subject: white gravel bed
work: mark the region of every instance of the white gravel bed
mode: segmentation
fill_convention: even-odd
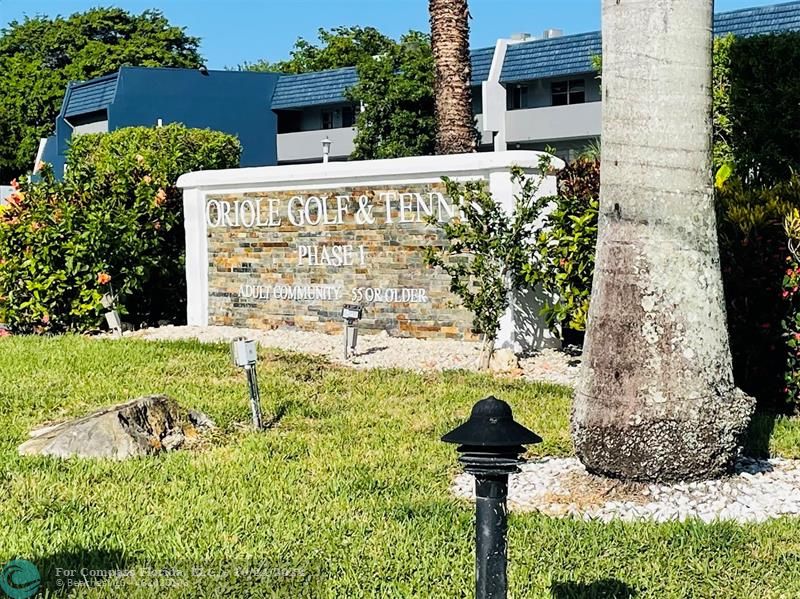
[[[529,357],[525,357],[520,360],[520,365],[524,378],[531,380],[539,380],[574,387],[577,379],[580,363],[580,354],[570,353],[561,350],[546,348]]]
[[[771,518],[800,515],[800,460],[772,459],[768,460],[739,459],[733,475],[721,479],[689,483],[667,484],[624,483],[588,474],[576,458],[545,458],[530,461],[521,467],[522,472],[511,476],[509,486],[509,508],[518,511],[538,511],[546,515],[607,522],[612,520],[665,522],[675,520],[699,519],[706,523],[719,520],[730,520],[740,522],[762,522]],[[459,498],[474,499],[474,477],[463,472],[455,479],[453,491]]]
[[[261,346],[321,355],[335,362],[358,368],[400,368],[418,371],[460,369],[477,370],[480,351],[480,343],[453,340],[421,339],[393,337],[385,333],[373,335],[359,335],[356,355],[346,362],[343,356],[343,336],[289,329],[264,330],[219,326],[165,326],[124,333],[126,337],[160,340],[198,339],[202,342],[214,342],[227,341],[239,336],[255,339]],[[519,369],[509,374],[529,379],[568,385],[573,384],[577,371],[578,359],[558,350],[546,349],[533,356],[521,360]]]

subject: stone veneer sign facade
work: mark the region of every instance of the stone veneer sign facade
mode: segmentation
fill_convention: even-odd
[[[189,325],[226,325],[259,328],[294,327],[312,331],[341,332],[341,307],[348,302],[365,307],[361,329],[422,338],[473,339],[472,318],[449,290],[449,277],[438,269],[428,268],[422,260],[426,246],[445,244],[441,229],[433,223],[451,220],[457,213],[440,178],[484,180],[497,201],[510,211],[514,203],[510,167],[515,164],[536,177],[540,153],[515,151],[493,153],[254,168],[189,173],[177,182],[184,190],[186,236],[187,316]],[[517,297],[502,324],[499,344],[521,348],[539,345],[544,331],[540,323]],[[555,193],[555,178],[548,173],[540,183],[538,194]]]

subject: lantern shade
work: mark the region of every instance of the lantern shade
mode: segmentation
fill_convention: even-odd
[[[514,421],[511,408],[506,402],[490,396],[474,404],[469,420],[443,436],[441,440],[448,443],[454,443],[474,447],[507,447],[539,443],[543,440],[532,431]]]

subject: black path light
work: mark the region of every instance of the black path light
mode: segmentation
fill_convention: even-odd
[[[505,599],[507,595],[507,509],[508,475],[519,472],[519,467],[525,460],[520,457],[525,451],[524,445],[542,442],[540,437],[514,420],[511,408],[506,402],[491,396],[476,403],[473,407],[469,420],[443,436],[441,441],[458,444],[459,460],[466,472],[475,475],[476,513],[476,599]]]

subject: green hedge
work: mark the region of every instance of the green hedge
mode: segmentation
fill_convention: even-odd
[[[23,179],[8,205],[0,210],[0,320],[18,332],[54,332],[87,330],[99,324],[103,310],[99,299],[109,290],[118,296],[118,305],[125,319],[135,324],[165,320],[180,322],[185,313],[184,240],[181,191],[174,186],[179,176],[187,171],[238,167],[241,146],[234,136],[212,131],[191,129],[176,124],[160,128],[128,128],[105,134],[76,136],[68,153],[65,180],[57,181],[46,165],[37,180]]]
[[[727,157],[734,163],[736,174],[748,183],[770,185],[786,180],[794,172],[800,171],[800,120],[798,112],[798,99],[800,95],[800,33],[788,32],[783,34],[736,38],[729,36],[715,41],[715,120],[717,139],[717,155],[724,156],[719,144],[727,145]]]

